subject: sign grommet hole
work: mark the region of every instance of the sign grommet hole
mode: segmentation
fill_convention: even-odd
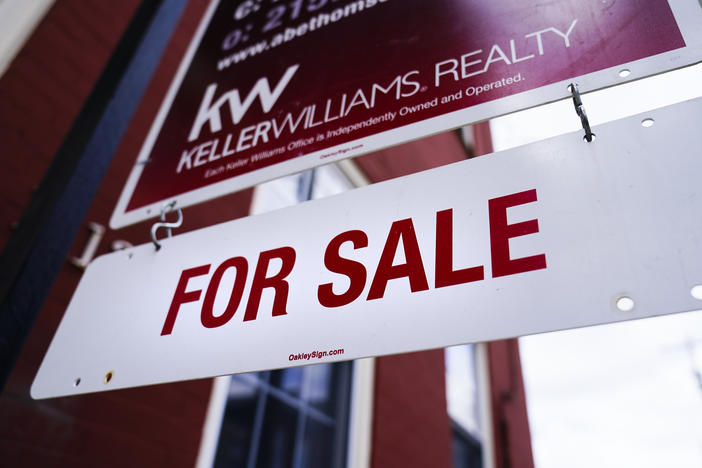
[[[634,308],[634,300],[627,296],[620,296],[616,301],[616,306],[619,311],[626,312],[632,311]]]
[[[702,300],[702,285],[696,285],[691,288],[690,292],[693,298],[700,300]]]
[[[620,78],[625,78],[631,75],[631,70],[627,69],[623,69],[619,71],[618,74]]]
[[[81,382],[81,378],[79,377],[74,380],[74,387],[75,387],[79,386]]]
[[[104,383],[107,384],[112,380],[113,376],[113,371],[110,371],[106,373],[104,377]]]
[[[654,125],[655,120],[651,118],[647,118],[641,121],[641,125],[646,128],[648,128]]]

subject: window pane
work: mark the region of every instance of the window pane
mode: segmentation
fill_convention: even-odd
[[[252,201],[251,214],[258,214],[298,204],[297,191],[299,175],[295,174],[258,185],[254,193],[254,197]]]
[[[297,411],[273,397],[269,396],[267,401],[263,428],[259,447],[257,468],[288,468],[292,466],[298,415]]]
[[[480,443],[467,433],[455,428],[452,435],[452,444],[453,468],[482,468],[482,463],[481,448]]]
[[[335,372],[335,367],[330,364],[321,364],[307,367],[309,382],[309,392],[307,396],[307,400],[311,406],[316,408],[328,415],[334,418],[334,410],[336,399],[336,394],[331,387],[333,374],[341,370],[339,367]]]
[[[308,419],[306,423],[304,440],[303,459],[301,466],[307,468],[328,468],[332,466],[332,460],[334,445],[334,438],[333,429],[319,423],[312,419]]]
[[[251,433],[254,422],[259,390],[255,379],[249,379],[244,376],[235,376],[231,380],[227,403],[222,423],[221,431],[214,466],[219,467],[242,466],[246,465],[251,439]]]
[[[478,399],[474,347],[470,344],[445,348],[446,382],[447,403],[449,416],[463,429],[475,437],[480,438],[479,406]]]
[[[286,369],[273,371],[271,373],[270,381],[271,385],[279,388],[296,397],[300,397],[302,388],[304,368],[300,367]]]
[[[353,186],[346,177],[336,165],[332,164],[324,166],[318,167],[315,170],[315,180],[312,199],[322,198],[344,192],[353,188]]]

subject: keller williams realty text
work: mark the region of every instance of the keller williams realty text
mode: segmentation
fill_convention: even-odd
[[[420,71],[412,70],[381,83],[374,83],[366,87],[328,99],[320,103],[311,103],[297,112],[288,112],[283,118],[272,118],[230,132],[194,146],[183,151],[176,169],[177,174],[228,156],[246,151],[286,136],[292,136],[298,131],[311,129],[337,120],[341,121],[359,110],[372,110],[380,99],[393,99],[397,101],[414,96],[428,87],[423,86]],[[552,26],[524,35],[524,40],[520,37],[520,44],[527,44],[518,49],[515,38],[504,44],[495,44],[489,49],[477,49],[454,58],[450,58],[434,64],[433,82],[434,88],[484,74],[495,64],[501,63],[509,67],[526,60],[535,60],[561,51],[571,46],[570,37],[579,20],[575,19],[566,27]],[[295,77],[301,65],[296,64],[289,67],[272,89],[268,77],[261,77],[243,99],[238,89],[229,90],[216,97],[218,85],[214,82],[207,87],[188,136],[188,143],[199,139],[205,125],[213,136],[224,129],[223,116],[232,120],[230,128],[238,126],[254,102],[258,99],[264,113],[269,113],[285,90]],[[225,105],[229,112],[222,112]]]

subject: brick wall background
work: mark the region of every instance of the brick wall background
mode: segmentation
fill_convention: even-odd
[[[82,467],[194,466],[211,387],[211,379],[82,396],[36,401],[29,397],[30,385],[82,272],[66,261],[36,322],[0,399],[0,452],[3,466]],[[0,247],[4,247],[11,232],[11,227],[18,219],[91,90],[140,2],[136,0],[109,2],[98,0],[63,0],[56,2],[0,80]],[[187,7],[85,220],[107,226],[110,214],[175,70],[207,4],[208,0],[191,0]],[[245,191],[184,212],[185,222],[181,232],[247,215],[252,191]],[[118,239],[137,244],[148,242],[150,223],[143,223],[117,231],[107,230],[97,254],[109,253],[112,242]],[[77,237],[69,255],[79,257],[90,235],[86,227]]]
[[[0,397],[0,453],[2,466],[85,467],[194,466],[211,386],[210,379],[67,398],[35,401],[28,396],[31,383],[82,272],[67,262],[57,278],[8,383]],[[136,0],[109,2],[98,0],[58,0],[0,80],[0,249],[6,245],[13,223],[17,221],[115,47],[140,2]],[[449,419],[446,411],[443,350],[378,358],[373,429],[372,467],[449,467],[451,462]],[[107,226],[109,216],[184,51],[209,0],[190,0],[175,32],[85,220]],[[355,159],[372,181],[380,181],[463,159],[466,153],[456,133],[449,132]],[[243,191],[184,211],[185,222],[179,233],[247,215],[252,191]],[[139,245],[148,241],[150,223],[143,223],[116,231],[107,230],[97,254],[107,253],[113,241],[120,239]],[[80,257],[89,235],[86,227],[76,238],[69,255]]]

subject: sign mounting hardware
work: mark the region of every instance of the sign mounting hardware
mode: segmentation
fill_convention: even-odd
[[[575,110],[581,121],[582,126],[585,132],[584,138],[588,143],[591,142],[596,135],[592,133],[587,115],[584,106],[582,102],[580,93],[577,84],[571,83],[568,87],[572,95],[572,98]]]
[[[183,214],[181,208],[175,209],[176,201],[172,201],[162,207],[160,217],[161,221],[155,223],[151,228],[151,240],[155,246],[156,251],[161,249],[162,245],[157,238],[157,231],[162,228],[165,228],[168,238],[172,237],[172,229],[180,227],[183,222]],[[173,222],[166,221],[166,214],[174,210],[178,215],[178,219]]]

